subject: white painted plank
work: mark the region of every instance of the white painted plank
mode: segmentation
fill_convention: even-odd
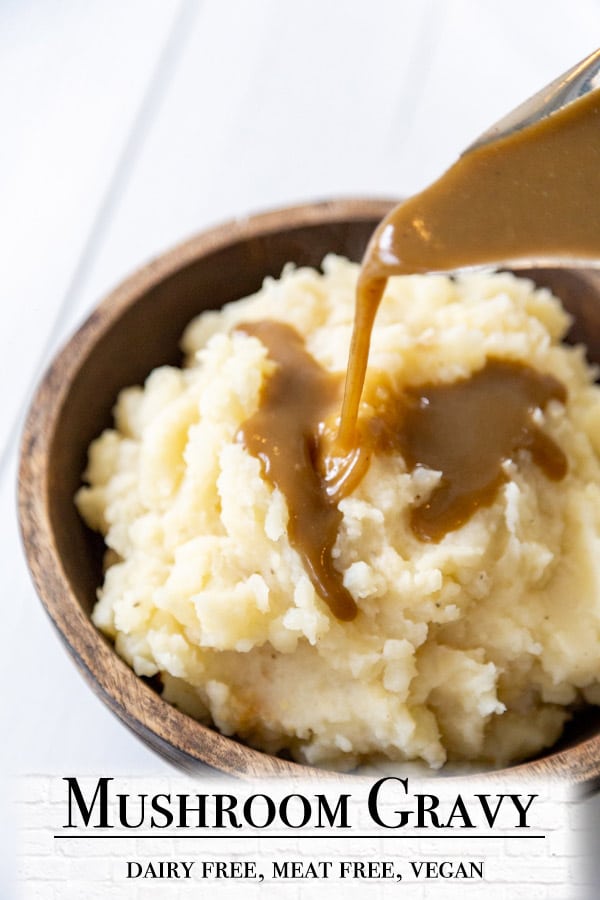
[[[429,44],[429,19],[434,18],[442,0],[399,4],[384,0],[338,3],[307,0],[301,4],[268,0],[254,2],[206,0],[180,59],[180,63],[119,204],[109,231],[79,296],[81,312],[134,266],[198,229],[226,218],[287,203],[344,194],[387,193],[394,190],[394,180],[380,165],[398,95],[406,96],[412,52]]]
[[[393,154],[389,163],[396,166],[396,184],[407,194],[423,187],[440,174],[478,135],[529,96],[597,48],[600,31],[600,7],[596,0],[575,0],[567,6],[560,0],[547,0],[542,4],[510,0],[477,3],[472,0],[455,0],[442,6],[439,28],[444,38],[437,43],[437,50],[421,68],[424,81],[422,102],[415,106],[409,130],[404,129],[401,121],[396,122],[386,149]]]
[[[478,4],[468,0],[429,0],[425,3],[347,0],[343,5],[310,0],[299,5],[268,0],[254,2],[206,0],[131,178],[120,199],[109,231],[82,284],[78,306],[64,323],[66,331],[116,281],[141,262],[197,230],[224,218],[289,203],[339,195],[404,195],[415,191],[437,176],[478,133],[543,84],[593,49],[600,20],[595,0],[575,0],[569,6],[569,28],[564,29],[564,4],[556,0],[545,3],[543,17],[538,5],[506,0]]]
[[[74,0],[51,4],[41,1],[25,3],[14,2],[0,5],[0,120],[3,129],[0,144],[0,306],[2,310],[0,382],[12,388],[0,393],[0,419],[4,428],[11,427],[20,408],[37,363],[63,303],[103,199],[117,169],[147,87],[180,6],[179,0],[140,0],[79,3]]]

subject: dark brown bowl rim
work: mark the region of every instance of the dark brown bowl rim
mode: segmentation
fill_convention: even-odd
[[[201,762],[228,774],[239,776],[340,777],[336,774],[271,756],[242,744],[199,723],[166,702],[125,664],[83,611],[70,586],[52,534],[49,511],[48,480],[48,457],[54,432],[73,379],[104,332],[131,305],[141,300],[148,291],[179,269],[230,244],[293,227],[351,222],[367,218],[382,219],[393,203],[388,199],[351,198],[303,204],[231,220],[202,232],[155,258],[118,285],[91,313],[50,364],[33,398],[23,431],[19,469],[18,512],[26,558],[37,593],[66,646],[96,693],[140,738],[176,765],[194,771]],[[584,740],[571,749],[558,751],[536,760],[489,773],[476,773],[478,777],[508,777],[516,779],[543,776],[591,786],[600,776],[600,735]]]

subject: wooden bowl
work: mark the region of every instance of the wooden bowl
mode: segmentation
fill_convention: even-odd
[[[82,672],[102,699],[143,740],[174,763],[190,769],[204,763],[226,772],[245,776],[317,774],[316,770],[259,752],[200,724],[165,702],[151,686],[135,675],[91,623],[90,614],[101,579],[102,540],[85,527],[72,502],[85,468],[88,444],[111,422],[111,411],[120,388],[142,382],[155,366],[180,363],[178,344],[185,325],[197,314],[258,290],[267,275],[277,276],[287,261],[318,267],[325,253],[333,251],[359,261],[373,228],[390,208],[390,201],[344,200],[295,207],[231,222],[193,238],[150,263],[118,287],[96,309],[51,364],[32,403],[23,436],[19,481],[19,512],[28,563],[42,602]],[[516,774],[554,775],[587,784],[600,777],[600,710],[591,709],[576,717],[558,746],[544,756],[511,769]],[[535,281],[552,286],[576,317],[576,339],[586,341],[592,358],[600,362],[600,278],[588,271],[535,270]]]

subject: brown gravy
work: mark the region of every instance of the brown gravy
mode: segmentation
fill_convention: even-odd
[[[393,210],[376,230],[366,254],[358,284],[355,321],[338,437],[323,451],[324,424],[334,414],[339,398],[340,381],[322,369],[306,350],[301,337],[289,326],[268,320],[241,327],[261,340],[278,367],[264,387],[259,410],[242,426],[239,436],[250,452],[262,460],[265,476],[284,493],[289,508],[289,539],[301,556],[316,590],[340,620],[352,620],[358,610],[333,563],[332,553],[341,520],[336,503],[360,482],[373,453],[400,452],[410,471],[419,465],[442,472],[441,480],[425,502],[410,509],[410,524],[415,536],[424,541],[436,541],[465,523],[478,508],[491,504],[505,478],[503,463],[525,451],[549,479],[560,480],[568,467],[562,449],[534,423],[532,412],[553,400],[566,401],[565,387],[554,378],[522,364],[493,358],[471,377],[448,384],[426,384],[406,390],[400,398],[390,394],[367,421],[358,420],[373,323],[387,280],[391,275],[443,271],[480,264],[505,263],[519,259],[598,258],[600,246],[600,91],[594,91],[549,117],[521,131],[466,153],[438,182]]]
[[[600,90],[595,90],[531,126],[466,153],[434,184],[395,208],[376,229],[365,256],[359,282],[354,327],[339,436],[341,451],[349,452],[355,443],[355,429],[366,369],[372,324],[388,278],[393,275],[455,270],[460,267],[516,261],[581,258],[596,259],[600,256]]]
[[[400,398],[388,393],[371,418],[362,424],[359,451],[361,462],[353,466],[353,477],[333,492],[328,480],[327,461],[320,452],[319,444],[324,425],[339,405],[341,380],[322,368],[306,350],[302,338],[290,325],[268,320],[240,326],[240,330],[259,338],[278,367],[263,386],[259,410],[244,423],[238,436],[250,453],[262,460],[264,476],[285,495],[289,512],[288,532],[291,543],[299,553],[315,588],[339,620],[353,620],[358,608],[333,563],[332,553],[342,518],[336,503],[360,480],[373,454],[401,453],[410,471],[419,465],[443,472],[441,480],[426,502],[412,508],[409,521],[414,534],[423,541],[435,541],[464,524],[479,507],[491,504],[505,478],[503,463],[525,449],[547,477],[558,481],[566,472],[566,460],[561,450],[533,421],[532,412],[554,399],[565,402],[565,388],[555,379],[514,361],[491,360],[473,376],[448,384],[428,384],[406,390]]]
[[[492,504],[499,486],[506,480],[503,462],[515,459],[519,451],[528,451],[534,463],[552,480],[561,480],[567,472],[567,459],[559,446],[534,423],[532,414],[536,408],[544,409],[550,400],[566,401],[566,390],[558,380],[517,362],[490,358],[484,367],[468,378],[447,384],[430,384],[406,391],[397,406],[396,416],[389,420],[391,443],[402,455],[409,470],[422,466],[443,472],[441,479],[425,503],[411,507],[410,521],[413,532],[423,541],[436,541],[466,523],[478,508]]]
[[[318,461],[318,436],[322,424],[339,406],[342,385],[339,379],[323,369],[305,348],[302,338],[291,326],[276,321],[267,320],[239,326],[239,330],[258,338],[268,350],[268,355],[278,366],[263,386],[259,409],[242,426],[238,436],[249,452],[261,460],[265,477],[285,495],[289,513],[288,532],[291,543],[300,554],[313,585],[339,620],[352,620],[356,614],[356,603],[344,586],[339,572],[334,567],[332,554],[342,517],[333,499],[328,495]]]

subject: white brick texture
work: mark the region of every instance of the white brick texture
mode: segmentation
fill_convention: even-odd
[[[229,900],[275,897],[290,900],[307,897],[382,898],[489,900],[577,900],[595,897],[591,862],[593,823],[587,821],[582,802],[561,784],[533,782],[521,785],[487,782],[479,785],[447,779],[426,783],[411,778],[407,793],[381,792],[380,814],[387,824],[397,823],[399,811],[413,809],[405,828],[381,828],[368,814],[367,795],[374,782],[359,781],[255,784],[174,776],[164,778],[116,778],[109,783],[112,829],[95,828],[97,806],[87,827],[73,802],[73,828],[68,828],[68,783],[57,776],[27,776],[20,779],[16,814],[17,822],[17,900],[156,900],[167,898]],[[277,805],[286,794],[303,793],[312,801],[316,793],[325,793],[334,806],[339,793],[349,793],[348,828],[315,828],[312,820],[300,829],[287,828],[278,821],[266,830],[254,830],[244,822],[241,828],[189,827],[185,829],[152,827],[148,809],[142,827],[127,829],[119,822],[117,794],[131,795],[131,822],[140,819],[140,795],[215,794],[235,794],[238,814],[248,796],[265,792]],[[435,828],[429,817],[426,828],[416,828],[416,795],[430,793],[440,797],[439,822],[444,825],[459,793],[476,827],[465,828],[460,817],[453,819],[454,828]],[[507,799],[492,831],[482,819],[477,793],[491,795],[490,803],[501,793],[537,795],[526,818],[529,828],[519,829],[517,809]],[[171,863],[191,862],[190,878],[127,878],[129,861],[134,872]],[[225,863],[229,872],[234,862],[252,864],[264,880],[217,878],[216,863]],[[328,878],[277,877],[275,865],[298,863],[296,873],[327,872]],[[440,864],[446,875],[461,873],[458,865],[483,864],[483,878],[440,877]],[[364,878],[369,863],[388,862],[394,878]],[[77,779],[89,807],[98,779]],[[213,864],[203,877],[202,864]],[[428,862],[432,877],[423,878]]]

